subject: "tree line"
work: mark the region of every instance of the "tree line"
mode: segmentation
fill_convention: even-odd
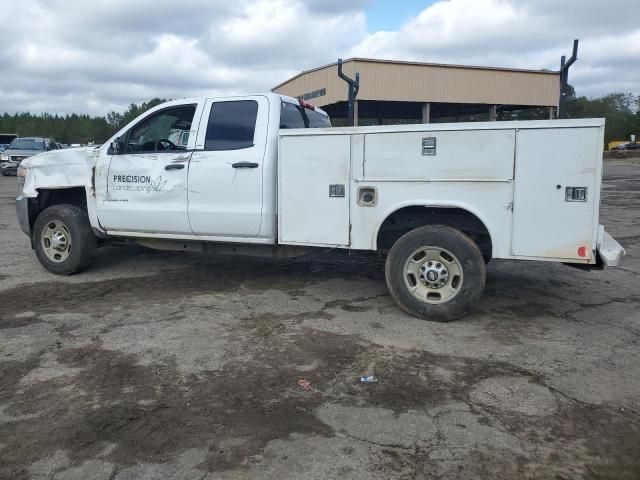
[[[629,140],[631,134],[635,134],[640,142],[640,96],[629,93],[613,93],[595,98],[589,98],[585,96],[576,96],[574,87],[568,85],[565,98],[562,104],[560,118],[606,118],[605,137],[605,143],[616,140]],[[497,119],[501,120],[549,119],[549,113],[547,108],[526,109],[500,112]]]
[[[605,143],[616,140],[629,140],[631,133],[635,135],[640,142],[640,95],[613,93],[599,98],[591,99],[582,96],[577,98],[572,88],[567,99],[567,118],[583,118],[602,117],[606,118],[605,135]]]
[[[105,116],[91,116],[83,114],[52,115],[48,113],[39,114],[23,113],[8,114],[4,113],[0,118],[0,133],[15,133],[22,137],[33,136],[50,137],[63,144],[86,144],[91,142],[102,143],[108,139],[117,131],[139,115],[149,109],[165,101],[164,99],[155,98],[149,101],[139,104],[131,103],[124,112],[111,111]]]
[[[145,111],[166,100],[156,98],[140,104],[131,103],[124,112],[111,111],[105,116],[92,116],[82,114],[54,115],[46,113],[37,115],[26,113],[5,114],[0,117],[0,133],[16,133],[22,136],[39,136],[50,137],[61,143],[102,143],[112,136],[115,132]],[[605,143],[615,140],[628,140],[631,134],[637,135],[640,141],[640,95],[613,93],[597,98],[577,97],[573,88],[569,85],[561,114],[561,118],[579,118],[602,117],[606,118]],[[506,120],[547,119],[549,115],[547,108],[536,108],[499,112],[498,120]]]

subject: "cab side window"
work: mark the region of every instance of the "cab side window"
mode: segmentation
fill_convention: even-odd
[[[205,142],[205,150],[211,151],[234,150],[249,148],[254,145],[254,137],[258,108],[258,103],[252,100],[217,102],[212,104],[211,111],[208,123]]]
[[[186,141],[188,137],[197,105],[182,105],[177,107],[167,108],[145,119],[130,130],[127,140],[126,153],[150,153],[182,150],[186,150]]]

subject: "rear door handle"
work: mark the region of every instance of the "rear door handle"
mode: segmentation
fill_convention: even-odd
[[[232,166],[234,168],[256,168],[260,165],[258,163],[248,162],[244,161],[246,162],[241,162],[233,163]]]
[[[183,169],[185,165],[180,163],[173,163],[165,166],[165,170],[169,171],[172,170],[178,170]]]

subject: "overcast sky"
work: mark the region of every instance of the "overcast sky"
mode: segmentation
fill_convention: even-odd
[[[581,39],[579,57],[569,76],[579,95],[595,96],[611,92],[640,92],[640,4],[635,0],[199,0],[0,0],[0,112],[26,111],[59,113],[78,112],[101,115],[153,97],[170,98],[266,91],[300,71],[352,56],[389,59],[557,70],[561,54],[570,55],[573,37]]]

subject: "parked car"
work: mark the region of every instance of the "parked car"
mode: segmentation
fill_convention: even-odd
[[[43,152],[58,149],[56,142],[48,138],[36,137],[21,137],[13,140],[9,146],[0,156],[0,170],[3,176],[12,175],[16,175],[17,169],[20,163],[24,159]]]
[[[640,143],[633,143],[629,142],[631,143],[626,144],[624,148],[624,150],[628,151],[631,150],[640,150]]]
[[[617,151],[639,150],[640,148],[640,143],[632,142],[627,142],[618,145],[612,148],[612,150]]]
[[[614,151],[618,151],[625,150],[627,145],[631,142],[623,142],[625,143],[620,143],[617,145],[611,148],[610,150]]]
[[[0,144],[0,153],[4,152],[7,148],[8,148],[9,144]]]
[[[377,251],[386,256],[385,272],[388,289],[399,306],[413,316],[446,322],[461,316],[478,301],[485,287],[487,261],[499,259],[524,260],[556,262],[588,269],[617,265],[625,251],[599,224],[604,119],[591,119],[435,124],[332,128],[326,112],[292,98],[269,93],[261,95],[176,100],[154,107],[121,129],[104,146],[51,152],[25,160],[18,170],[22,191],[16,201],[18,221],[43,267],[56,274],[71,274],[89,266],[99,245],[125,238],[151,248],[287,257],[325,249]]]

